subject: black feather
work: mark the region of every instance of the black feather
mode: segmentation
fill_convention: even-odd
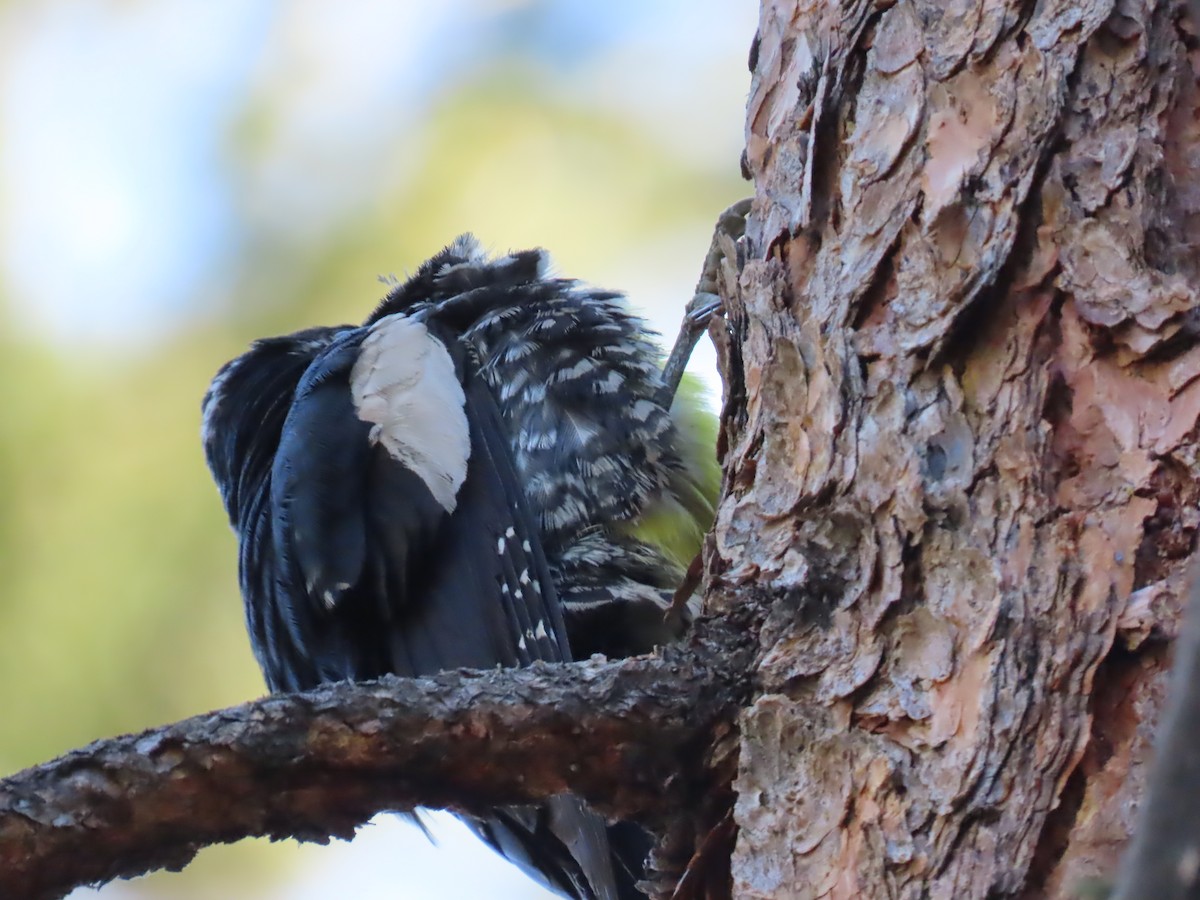
[[[681,466],[663,396],[658,356],[645,325],[629,313],[619,295],[544,276],[545,255],[535,250],[486,261],[470,239],[462,238],[419,268],[415,277],[393,290],[362,327],[321,328],[258,342],[219,372],[204,402],[204,442],[208,461],[239,539],[239,570],[251,640],[271,690],[299,690],[333,680],[570,660],[572,649],[616,655],[641,652],[672,636],[660,619],[679,573],[656,551],[628,537],[628,524],[671,484]],[[471,453],[452,504],[386,448],[357,407],[352,379],[365,340],[392,315],[423,324],[451,356],[462,393]],[[573,898],[635,898],[649,839],[636,825],[616,825],[609,842],[603,822],[575,798],[562,797],[466,820],[485,841],[550,887]]]

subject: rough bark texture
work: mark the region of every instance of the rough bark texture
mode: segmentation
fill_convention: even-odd
[[[727,489],[707,558],[713,609],[730,608],[749,587],[770,603],[756,674],[761,691],[743,716],[733,883],[737,897],[902,897],[1068,896],[1085,876],[1109,877],[1140,797],[1146,753],[1164,691],[1164,639],[1173,635],[1196,522],[1200,350],[1196,313],[1200,208],[1196,24],[1182,7],[1165,2],[1087,0],[900,2],[764,0],[752,68],[745,161],[757,190],[740,266],[724,271],[731,333],[721,341],[729,391],[723,426]]]
[[[28,900],[61,896],[76,885],[185,865],[201,846],[256,835],[324,841],[331,835],[346,837],[376,812],[422,805],[477,812],[496,805],[534,800],[569,790],[586,797],[599,811],[661,828],[680,818],[692,824],[721,818],[729,810],[733,752],[730,723],[746,696],[749,658],[743,629],[717,628],[685,648],[673,648],[662,657],[482,672],[455,672],[420,681],[390,678],[366,685],[337,684],[305,694],[273,697],[133,736],[102,741],[0,782],[0,897]],[[674,826],[675,843],[691,838]]]

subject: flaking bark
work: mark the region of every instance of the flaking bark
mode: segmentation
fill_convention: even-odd
[[[722,437],[727,486],[707,561],[710,581],[725,599],[753,590],[771,599],[756,676],[760,691],[743,717],[733,884],[738,897],[1066,897],[1088,876],[1110,878],[1139,801],[1186,569],[1197,525],[1200,352],[1196,323],[1200,214],[1196,24],[1178,3],[1086,0],[847,3],[764,0],[753,64],[745,162],[757,192],[739,266],[724,272],[730,332],[721,339],[729,392]]]

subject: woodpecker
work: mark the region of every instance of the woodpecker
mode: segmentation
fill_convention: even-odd
[[[218,371],[201,404],[204,453],[239,543],[239,577],[252,646],[271,691],[298,691],[336,680],[422,675],[459,667],[483,668],[642,653],[679,635],[663,614],[712,516],[717,478],[711,437],[696,425],[695,402],[672,407],[684,358],[714,307],[710,294],[693,303],[682,345],[664,371],[654,337],[619,294],[551,275],[541,249],[491,258],[465,234],[393,287],[363,324],[313,328],[257,342]],[[467,822],[492,847],[554,891],[576,898],[633,898],[650,843],[635,825],[606,825],[574,797],[559,797],[538,805],[498,809]],[[691,551],[647,538],[638,526],[667,517],[686,521]]]

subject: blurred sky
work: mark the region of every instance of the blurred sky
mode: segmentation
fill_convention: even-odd
[[[3,23],[4,73],[2,113],[3,266],[17,328],[67,341],[97,341],[135,348],[203,313],[203,296],[223,288],[251,229],[267,228],[319,241],[405,173],[403,156],[420,154],[421,129],[436,107],[466,82],[488,78],[488,69],[524,69],[546,97],[577,109],[620,116],[686,164],[715,165],[736,173],[746,78],[744,63],[756,13],[753,3],[710,0],[551,2],[468,0],[410,3],[232,0],[81,2],[48,0],[9,7]],[[669,289],[653,262],[635,254],[604,267],[650,285],[652,299]],[[231,173],[231,142],[258,140],[246,172]],[[504,208],[491,218],[485,240],[507,248],[502,222],[522,212]],[[588,210],[579,208],[572,241],[588,240]],[[454,235],[431,235],[431,249]],[[486,133],[474,151],[486,155]]]
[[[206,380],[224,359],[262,333],[362,318],[382,292],[375,276],[408,271],[464,229],[493,248],[547,245],[562,273],[622,290],[670,337],[697,277],[717,212],[748,190],[738,177],[749,49],[758,11],[752,0],[694,0],[347,2],[240,0],[43,0],[0,3],[0,347],[10,351],[0,370],[0,487],[9,501],[0,513],[0,626],[15,649],[1,663],[0,775],[104,734],[147,726],[261,693],[238,621],[233,544],[203,470],[195,429]],[[285,860],[239,874],[237,896],[275,898],[358,897],[535,897],[538,893],[450,822],[436,854],[414,829],[389,819],[347,846],[253,849]],[[157,876],[78,897],[214,897],[227,858],[208,850],[190,876]],[[703,342],[697,367],[715,385],[711,350]]]

